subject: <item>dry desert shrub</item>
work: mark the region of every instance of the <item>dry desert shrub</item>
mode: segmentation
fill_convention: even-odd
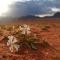
[[[17,26],[16,25],[9,26],[5,25],[0,28],[3,29],[3,35],[4,35],[4,39],[3,39],[5,42],[8,43],[8,44],[10,47],[9,48],[11,52],[14,52],[14,49],[17,48],[18,51],[18,48],[17,45],[19,45],[19,47],[20,47],[25,44],[28,47],[33,49],[37,49],[36,45],[35,45],[35,42],[37,41],[35,34],[32,33],[30,27],[28,25],[25,24],[25,25],[22,25],[22,26],[21,25],[17,25]],[[14,47],[16,47],[14,48]],[[13,50],[12,49],[13,49]],[[12,50],[12,51],[11,51]]]
[[[49,29],[50,28],[52,28],[48,25],[44,25],[41,29],[44,31],[47,31],[48,33]]]
[[[35,29],[33,30],[33,32],[31,31],[31,26],[25,24],[24,25],[1,25],[0,27],[2,27],[0,28],[0,35],[3,35],[4,36],[4,39],[3,39],[5,41],[5,43],[8,43],[9,46],[10,46],[10,48],[12,47],[13,51],[12,52],[14,52],[14,50],[15,48],[17,48],[17,51],[20,47],[22,47],[22,45],[26,45],[28,47],[35,50],[38,48],[36,47],[36,43],[40,43],[43,44],[44,47],[46,47],[46,48],[49,47],[49,43],[43,40],[42,36],[40,36],[40,34],[39,34],[39,38],[37,34],[39,33],[38,31],[35,31]],[[43,27],[42,30],[45,30],[48,31],[48,29],[51,27],[46,25],[46,26]],[[19,45],[19,47],[16,46]],[[1,30],[3,31],[1,32]],[[41,43],[40,41],[42,41]],[[14,49],[13,47],[15,47]],[[40,40],[40,41],[37,40]],[[10,50],[11,51],[11,49]],[[34,33],[33,33],[34,32]],[[37,32],[38,32],[38,33]]]

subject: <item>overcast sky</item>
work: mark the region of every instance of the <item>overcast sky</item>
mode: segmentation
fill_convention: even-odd
[[[25,16],[30,15],[38,16],[39,14],[40,17],[44,17],[46,15],[50,16],[55,14],[56,12],[60,12],[60,0],[1,0],[3,1],[0,0],[0,10],[1,8],[0,12],[0,16],[4,16],[17,17]],[[4,7],[1,7],[2,6]]]

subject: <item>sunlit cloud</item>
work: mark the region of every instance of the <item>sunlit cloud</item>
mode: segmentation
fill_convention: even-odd
[[[13,0],[0,0],[0,16],[4,15],[8,10],[8,6],[12,3],[13,3]]]
[[[6,16],[6,14],[9,10],[9,5],[13,4],[13,3],[18,1],[23,2],[28,1],[30,0],[0,0],[0,16]]]
[[[54,14],[52,12],[51,14],[47,14],[35,15],[37,17],[41,17],[42,18],[48,16],[54,16]]]
[[[50,9],[54,12],[60,12],[60,8],[52,8]]]

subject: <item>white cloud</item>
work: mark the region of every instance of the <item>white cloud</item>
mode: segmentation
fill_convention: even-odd
[[[54,16],[54,13],[50,13],[52,14],[47,14],[35,15],[37,17],[41,17],[42,18],[48,16]]]
[[[60,8],[51,8],[51,11],[56,12],[60,12]]]

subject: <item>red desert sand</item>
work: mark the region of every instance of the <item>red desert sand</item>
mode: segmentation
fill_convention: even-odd
[[[43,19],[38,18],[36,19],[17,19],[17,21],[12,22],[8,24],[8,23],[4,25],[8,25],[7,29],[10,25],[12,27],[13,24],[14,26],[17,25],[26,24],[32,27],[32,31],[37,33],[39,39],[42,37],[43,40],[47,41],[50,45],[49,47],[45,47],[38,43],[37,45],[36,43],[37,49],[38,50],[34,50],[25,46],[22,46],[17,53],[12,52],[14,53],[12,53],[10,52],[8,46],[7,48],[6,42],[3,41],[5,40],[1,40],[4,38],[2,34],[0,37],[0,60],[60,60],[60,19],[56,18],[57,19],[53,18],[47,19],[49,18]],[[3,34],[8,35],[9,33],[9,32],[2,29],[2,31],[6,31],[4,32],[6,33],[3,32]]]

